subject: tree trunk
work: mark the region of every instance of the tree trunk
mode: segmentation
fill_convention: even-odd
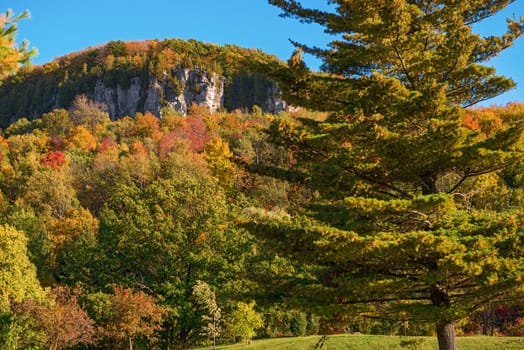
[[[457,350],[455,329],[453,321],[442,320],[437,322],[436,326],[437,330],[437,335],[439,350]]]
[[[488,334],[489,325],[488,316],[488,312],[486,308],[487,307],[485,307],[482,314],[483,316],[483,327],[482,334],[485,336],[489,335]]]

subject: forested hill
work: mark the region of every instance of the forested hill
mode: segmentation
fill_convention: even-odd
[[[283,64],[277,58],[254,49],[246,49],[230,45],[220,46],[192,40],[165,39],[137,42],[114,41],[99,47],[93,47],[61,57],[43,65],[24,69],[6,81],[0,88],[0,126],[4,127],[20,117],[33,119],[56,108],[68,108],[76,95],[84,94],[91,99],[106,104],[112,119],[141,112],[149,111],[158,116],[163,108],[168,108],[184,114],[192,103],[206,105],[212,111],[224,108],[230,110],[239,109],[250,109],[254,104],[269,112],[278,112],[285,107],[285,103],[276,97],[277,86],[266,77],[265,71],[269,66]]]

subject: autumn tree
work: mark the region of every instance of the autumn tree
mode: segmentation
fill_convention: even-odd
[[[523,33],[523,21],[509,19],[507,32],[501,36],[482,37],[472,31],[472,26],[496,14],[513,1],[331,1],[322,9],[306,8],[296,0],[269,0],[283,11],[283,16],[320,24],[334,38],[327,50],[297,43],[298,49],[289,61],[289,67],[276,74],[288,102],[330,112],[325,120],[301,119],[293,121],[278,119],[270,126],[273,142],[289,149],[298,163],[286,168],[266,173],[307,185],[312,196],[311,202],[298,213],[253,213],[248,226],[280,254],[302,264],[311,266],[314,273],[288,280],[287,289],[291,294],[321,305],[334,321],[347,322],[346,317],[353,314],[435,322],[440,350],[456,349],[454,322],[484,303],[518,291],[523,277],[523,214],[521,206],[501,209],[481,207],[467,194],[473,181],[492,175],[501,176],[504,170],[523,162],[522,114],[484,134],[464,124],[465,108],[509,90],[515,83],[482,64],[513,44]],[[311,74],[301,59],[301,51],[312,54],[323,60],[323,73]]]
[[[25,322],[20,322],[16,316],[15,304],[24,302],[26,300],[38,300],[44,298],[44,292],[37,278],[35,266],[30,261],[28,255],[26,235],[21,231],[7,225],[1,225],[0,230],[0,260],[2,263],[0,265],[0,344],[7,349],[17,349],[20,344],[24,342],[24,334],[26,333]]]
[[[45,217],[37,215],[31,210],[16,205],[10,206],[1,222],[10,225],[18,230],[24,232],[27,237],[27,253],[30,260],[36,267],[38,280],[44,285],[49,285],[51,279],[47,262],[48,261],[51,245],[46,227]]]
[[[112,341],[112,348],[117,347],[132,350],[136,339],[141,337],[152,340],[156,331],[160,330],[162,318],[166,311],[163,307],[159,306],[152,297],[142,291],[136,291],[132,289],[116,287],[112,294],[95,293],[89,296],[92,311],[101,327],[103,336]]]
[[[32,320],[32,330],[42,332],[45,336],[40,340],[49,350],[59,350],[68,349],[76,345],[81,344],[90,345],[95,344],[96,336],[96,331],[94,325],[94,321],[90,319],[86,312],[82,309],[78,303],[78,297],[71,289],[63,287],[56,287],[49,291],[47,299],[41,301],[27,300],[17,306],[17,317],[29,316]]]
[[[226,188],[231,188],[235,181],[235,169],[232,160],[233,155],[230,150],[228,144],[218,137],[209,141],[206,145],[204,152],[205,152],[204,156],[213,175],[216,176],[220,183]]]
[[[66,139],[67,143],[67,147],[71,149],[76,149],[82,151],[90,151],[96,149],[96,140],[92,133],[88,131],[85,127],[80,125],[72,128],[69,132]]]
[[[204,334],[213,339],[213,349],[216,349],[216,339],[220,334],[221,310],[217,303],[215,294],[211,289],[209,285],[203,281],[197,280],[192,290],[192,295],[195,301],[194,312],[201,313],[202,323],[202,330]]]
[[[10,74],[17,71],[21,64],[25,64],[29,63],[30,58],[36,54],[36,49],[29,49],[29,45],[27,41],[22,42],[20,46],[17,45],[16,40],[16,35],[18,30],[17,26],[17,22],[29,16],[29,12],[27,11],[15,16],[11,9],[9,9],[4,13],[0,14],[0,82]]]
[[[73,125],[86,127],[90,132],[95,133],[97,125],[102,125],[110,121],[106,105],[102,103],[90,100],[84,95],[78,95],[72,103],[70,111],[71,119]]]
[[[37,299],[43,296],[43,292],[36,277],[36,270],[34,266],[28,258],[27,243],[27,238],[24,233],[10,226],[2,225],[0,228],[0,242],[2,249],[0,252],[0,259],[2,263],[0,267],[0,313],[9,309],[9,304],[12,299],[20,302],[28,298]]]
[[[41,119],[43,128],[50,136],[64,137],[72,126],[71,116],[68,110],[62,109],[56,109],[52,111],[44,114]]]
[[[76,205],[77,199],[72,184],[73,179],[68,169],[64,168],[54,170],[46,168],[35,171],[27,180],[19,194],[18,201],[20,205],[33,209],[36,213],[49,215],[58,219],[64,218],[69,210]]]
[[[263,327],[263,320],[262,315],[255,310],[255,301],[248,303],[241,302],[237,303],[235,310],[233,310],[228,320],[229,330],[233,336],[238,337],[243,340],[246,344],[250,344],[253,337],[257,335],[255,331]]]
[[[147,113],[143,114],[138,113],[135,118],[135,135],[143,139],[147,137],[158,140],[162,135],[160,131],[160,120],[148,111]]]
[[[123,287],[146,290],[159,299],[170,310],[165,317],[159,342],[163,348],[181,347],[185,348],[203,339],[201,313],[194,313],[196,300],[192,298],[193,288],[199,279],[213,285],[225,285],[225,280],[235,271],[231,267],[240,257],[229,255],[242,240],[230,226],[226,197],[214,178],[209,175],[203,160],[189,158],[193,153],[184,154],[173,154],[163,162],[159,177],[141,188],[133,183],[120,185],[106,202],[100,213],[100,228],[97,240],[101,258],[99,262],[95,262],[99,267],[92,277],[102,286],[114,282]]]

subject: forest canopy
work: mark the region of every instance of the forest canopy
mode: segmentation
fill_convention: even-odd
[[[298,336],[344,332],[407,335],[437,335],[440,350],[456,350],[456,334],[524,335],[523,279],[524,275],[524,105],[515,103],[502,107],[472,108],[475,104],[510,89],[514,83],[484,64],[523,35],[523,23],[510,19],[505,35],[483,38],[471,32],[471,25],[497,13],[512,1],[330,1],[332,12],[307,8],[293,0],[269,0],[283,11],[283,16],[320,24],[337,37],[326,50],[300,43],[287,64],[259,51],[173,39],[128,43],[120,41],[68,55],[39,67],[22,67],[19,59],[0,87],[0,107],[4,116],[0,139],[0,315],[0,343],[7,349],[181,349],[235,342],[249,343],[252,337]],[[210,110],[206,105],[192,104],[184,114],[164,107],[160,116],[144,110],[112,119],[107,106],[83,93],[97,84],[126,87],[136,75],[165,83],[173,92],[181,87],[169,72],[178,65],[225,75],[227,84],[238,87],[228,92],[254,102],[267,81],[277,82],[284,99],[295,106],[279,113],[269,113],[255,104],[251,108]],[[301,58],[304,52],[323,59],[323,72],[310,72]],[[4,16],[4,39],[17,31],[12,26],[20,17]],[[29,54],[23,45],[15,56]],[[6,48],[17,48],[7,40]]]

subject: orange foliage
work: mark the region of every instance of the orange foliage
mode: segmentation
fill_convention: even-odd
[[[0,162],[2,161],[7,154],[9,150],[8,141],[1,136],[0,137]]]
[[[67,141],[68,149],[78,149],[88,151],[96,149],[96,139],[87,129],[82,126],[77,126],[72,128],[69,133],[67,137]]]
[[[124,345],[128,345],[131,340],[139,336],[142,336],[151,339],[156,331],[160,330],[162,318],[167,311],[166,309],[156,304],[152,297],[141,291],[134,291],[133,289],[115,288],[114,293],[110,298],[110,317],[104,328],[104,334],[108,337],[114,339]]]
[[[199,105],[194,103],[188,108],[187,113],[188,116],[197,117],[204,117],[209,116],[210,113],[208,107],[207,107],[203,105]]]
[[[480,126],[476,117],[470,114],[466,114],[463,119],[462,124],[462,126],[467,128],[471,130],[479,130],[480,128]]]
[[[56,249],[62,246],[64,242],[77,238],[82,235],[90,233],[95,234],[98,230],[98,220],[86,209],[81,207],[75,209],[69,210],[64,218],[50,218],[46,225],[50,235],[50,238]]]
[[[150,46],[149,41],[127,41],[125,42],[127,51],[130,55],[136,55],[147,51],[149,47]]]
[[[140,141],[136,140],[130,147],[130,153],[133,154],[148,154],[148,150],[146,146]]]
[[[223,134],[229,138],[240,139],[243,133],[246,129],[246,123],[242,122],[238,115],[229,113],[222,117],[219,123]]]
[[[210,139],[210,134],[207,128],[204,118],[201,116],[190,116],[183,119],[180,126],[176,128],[174,132],[177,138],[183,139],[189,141],[189,149],[195,152],[200,152],[204,150],[205,146]]]
[[[480,130],[483,134],[487,135],[491,135],[504,126],[504,122],[502,118],[505,108],[495,107],[488,107],[484,108],[474,109],[468,111],[468,114],[466,114],[463,121],[462,126],[466,127],[472,130]]]
[[[170,67],[172,66],[174,61],[174,56],[175,54],[168,46],[161,51],[161,53],[165,58],[167,63]]]
[[[146,112],[144,115],[139,114],[136,116],[134,125],[135,129],[135,135],[142,138],[149,137],[157,141],[161,140],[162,134],[160,131],[160,123],[159,119],[150,112]]]

